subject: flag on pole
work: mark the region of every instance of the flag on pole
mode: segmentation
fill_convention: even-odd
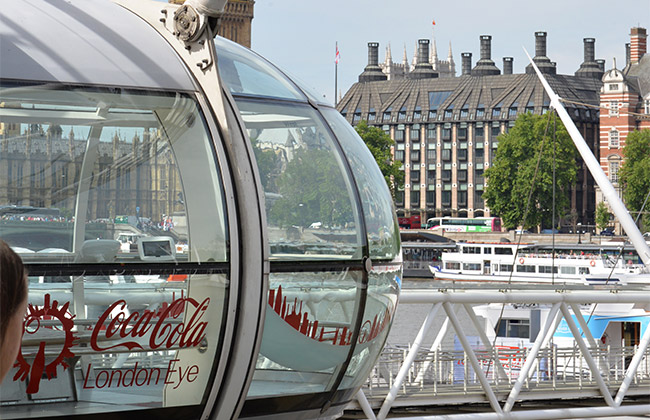
[[[436,24],[435,19],[433,20],[432,21],[433,26],[437,25]]]
[[[340,60],[340,55],[338,47],[338,44],[336,44],[336,48],[335,63],[338,64]]]

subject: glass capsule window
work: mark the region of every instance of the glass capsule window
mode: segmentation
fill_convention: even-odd
[[[42,402],[83,404],[61,406],[55,410],[61,415],[154,409],[205,404],[221,343],[225,303],[229,293],[228,236],[222,183],[211,136],[195,99],[186,93],[56,85],[1,84],[0,93],[0,235],[23,259],[29,270],[28,308],[21,354],[0,388],[3,418],[24,418],[25,408]]]
[[[217,51],[222,77],[234,98],[251,143],[257,164],[265,200],[267,229],[271,259],[266,317],[259,357],[242,416],[259,414],[280,403],[288,411],[309,408],[320,410],[327,403],[339,404],[350,399],[367,376],[384,344],[394,313],[401,284],[401,252],[397,220],[386,181],[364,143],[340,113],[328,106],[313,106],[305,99],[268,99],[238,92],[238,88],[228,86],[228,80],[239,80],[243,85],[251,74],[223,75],[241,67],[222,61],[229,50],[242,48],[218,38]],[[363,270],[363,259],[369,257],[375,262],[369,274]],[[236,60],[262,60],[257,56],[242,49],[249,57],[228,56]],[[285,77],[274,72],[274,77]]]

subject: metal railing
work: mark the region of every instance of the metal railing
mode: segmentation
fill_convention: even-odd
[[[358,405],[370,420],[385,419],[393,407],[440,406],[473,403],[488,405],[492,412],[450,415],[436,418],[467,419],[557,418],[647,414],[650,410],[649,404],[628,403],[626,397],[650,395],[650,326],[646,326],[639,343],[633,346],[611,346],[595,340],[583,317],[580,305],[586,302],[610,306],[625,305],[643,308],[650,302],[650,291],[594,290],[525,290],[515,291],[511,290],[407,290],[402,293],[400,305],[432,305],[410,348],[387,347],[364,387],[357,396]],[[488,334],[474,309],[488,303],[519,304],[546,304],[548,309],[547,317],[531,347],[513,348],[500,348],[494,345],[494,334]],[[581,399],[579,408],[548,409],[519,411],[519,401],[554,400]],[[481,341],[478,345],[468,340],[467,327],[460,324],[457,313],[464,308]],[[571,333],[572,344],[561,346],[554,342],[553,336],[563,319]],[[422,348],[424,336],[434,325],[434,318],[444,316],[444,321],[429,349]],[[463,348],[447,349],[442,345],[443,339],[451,327]],[[586,399],[593,402],[593,407],[584,407]],[[380,408],[378,413],[372,412],[373,408]],[[434,418],[420,416],[413,419]]]

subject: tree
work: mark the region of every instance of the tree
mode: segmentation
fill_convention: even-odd
[[[491,167],[485,171],[487,185],[483,196],[493,215],[499,215],[503,220],[503,227],[514,228],[521,225],[526,229],[541,225],[550,226],[552,222],[553,194],[553,162],[555,154],[556,180],[556,222],[563,215],[569,205],[568,191],[570,186],[575,182],[577,170],[576,159],[576,150],[567,131],[555,114],[539,116],[528,113],[519,116],[514,126],[507,132],[498,137],[499,145]],[[523,219],[531,188],[533,188],[531,202],[525,222]],[[534,184],[533,183],[542,141],[543,145],[540,164]],[[553,145],[554,126],[556,126],[555,139],[555,153]]]
[[[404,179],[404,172],[400,170],[402,163],[398,161],[394,161],[391,155],[391,148],[395,143],[385,132],[377,127],[369,126],[366,121],[361,120],[354,128],[365,143],[375,159],[394,198],[395,192],[395,187],[399,187],[403,185]]]
[[[625,160],[619,173],[619,177],[620,181],[623,186],[623,197],[630,212],[640,212],[644,202],[650,190],[650,129],[645,129],[638,131],[633,131],[627,136],[623,152]],[[649,203],[646,205],[642,219],[643,226],[647,228],[650,227]]]
[[[595,218],[596,227],[601,231],[606,228],[609,224],[610,218],[610,214],[607,205],[602,201],[597,204]]]

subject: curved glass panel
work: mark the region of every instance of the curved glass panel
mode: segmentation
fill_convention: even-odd
[[[374,158],[352,126],[334,108],[320,108],[339,141],[350,164],[359,189],[368,233],[370,249],[370,257],[378,259],[392,259],[400,257],[400,241],[398,224],[390,192],[383,175],[376,164]]]
[[[314,110],[308,106],[256,101],[235,98],[253,146],[266,199],[266,209],[272,259],[278,260],[305,259],[340,259],[361,258],[361,237],[358,230],[359,218],[355,203],[353,190],[333,139]]]
[[[223,192],[211,138],[194,97],[183,93],[55,86],[2,84],[0,94],[0,237],[16,250],[29,266],[29,306],[19,361],[0,387],[2,418],[24,418],[36,403],[48,401],[48,415],[66,415],[198,405],[207,397],[221,343],[222,325],[228,292],[228,245]]]
[[[232,94],[261,96],[306,101],[306,98],[295,85],[264,59],[251,51],[235,43],[217,36],[215,43],[218,59],[218,65],[221,78]]]
[[[269,293],[263,339],[254,377],[247,398],[257,398],[323,392],[329,389],[339,366],[345,362],[349,352],[359,298],[357,284],[361,283],[362,272],[351,272],[346,270],[337,272],[311,273],[307,272],[291,273],[271,273],[269,281]]]
[[[345,389],[354,391],[364,383],[382,350],[389,332],[395,312],[401,285],[402,270],[400,264],[390,266],[374,266],[368,277],[368,292],[364,314],[360,332],[355,351],[339,389]]]

